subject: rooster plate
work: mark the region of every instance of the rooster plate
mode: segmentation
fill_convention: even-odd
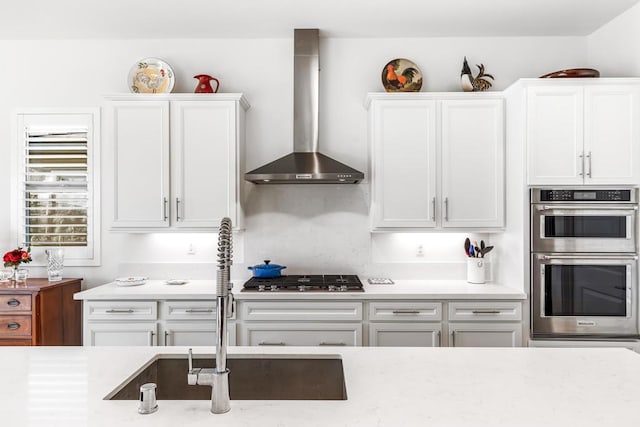
[[[391,61],[386,64],[382,71],[382,82],[386,92],[419,92],[422,86],[422,75],[418,67],[411,61],[403,58],[399,58]]]

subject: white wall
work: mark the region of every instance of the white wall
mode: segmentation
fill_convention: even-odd
[[[6,153],[10,144],[11,111],[20,107],[80,107],[101,105],[103,94],[127,92],[126,76],[131,65],[140,58],[151,56],[163,58],[173,66],[178,80],[173,92],[191,92],[195,85],[194,74],[207,73],[220,78],[222,92],[244,92],[251,104],[247,117],[247,168],[252,169],[289,152],[292,146],[292,39],[235,39],[191,40],[158,40],[0,41],[0,80],[3,84],[0,106],[0,144]],[[246,265],[255,264],[268,257],[275,263],[287,265],[289,273],[316,272],[341,272],[409,278],[463,278],[465,261],[462,249],[463,235],[422,235],[396,238],[376,237],[373,242],[368,225],[369,185],[328,186],[253,186],[247,196],[247,231],[238,240],[234,277],[247,278]],[[368,174],[367,116],[362,104],[367,91],[381,91],[380,76],[384,63],[396,57],[410,58],[421,68],[425,82],[423,91],[457,91],[463,55],[467,56],[471,64],[484,63],[487,71],[496,77],[494,89],[504,89],[520,77],[533,77],[555,70],[583,65],[586,59],[586,40],[579,37],[555,38],[440,38],[418,39],[323,39],[321,43],[322,66],[320,131],[322,151]],[[67,268],[66,276],[82,276],[89,287],[101,284],[121,274],[145,274],[154,277],[214,277],[214,235],[126,235],[106,232],[110,200],[103,199],[102,266],[93,268]],[[16,243],[9,229],[9,188],[0,184],[0,252],[12,248]],[[10,158],[0,155],[0,182],[8,182]],[[417,241],[424,246],[425,256],[416,261],[414,250]],[[196,247],[196,255],[185,255],[190,242]],[[33,275],[42,275],[44,270],[32,267]],[[103,150],[109,149],[109,140],[104,135]],[[396,253],[389,261],[379,254]],[[101,179],[110,179],[109,171]]]
[[[638,48],[640,44],[640,4],[637,4],[602,27],[587,37],[587,52],[589,66],[600,70],[602,76],[611,77],[640,77],[640,56]]]

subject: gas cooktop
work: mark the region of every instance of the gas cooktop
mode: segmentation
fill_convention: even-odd
[[[360,292],[364,291],[362,284],[357,275],[289,275],[272,278],[258,278],[254,277],[247,281],[243,286],[243,292],[265,292],[288,291],[296,291],[303,292],[307,291],[320,292]]]

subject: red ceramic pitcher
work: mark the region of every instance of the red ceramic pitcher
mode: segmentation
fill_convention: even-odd
[[[217,93],[219,88],[219,83],[218,79],[208,75],[203,74],[200,74],[193,77],[198,79],[198,84],[194,92],[195,93]],[[215,91],[211,85],[211,81],[215,81],[216,85]]]

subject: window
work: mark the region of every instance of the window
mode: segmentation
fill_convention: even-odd
[[[51,247],[61,247],[65,249],[65,265],[99,265],[99,242],[98,175],[96,171],[98,148],[99,129],[97,125],[98,111],[86,112],[18,114],[18,149],[17,234],[18,246],[31,247],[37,263],[38,254]]]

